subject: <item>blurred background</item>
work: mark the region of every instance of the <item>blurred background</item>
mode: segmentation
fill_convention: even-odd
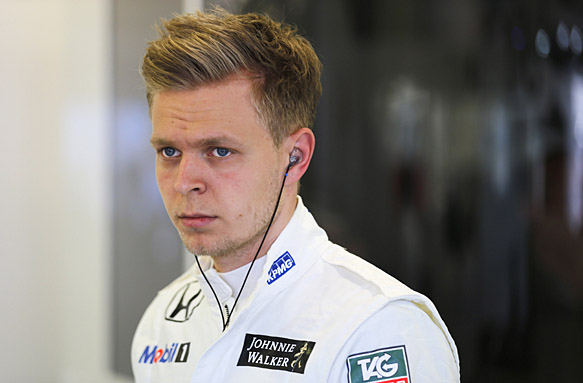
[[[0,203],[0,306],[0,382],[131,382],[130,343],[139,318],[156,293],[191,264],[163,208],[154,179],[154,154],[148,143],[151,130],[139,67],[147,40],[156,37],[154,26],[160,18],[216,4],[234,12],[261,11],[293,24],[310,40],[324,63],[323,93],[315,129],[318,144],[314,160],[304,179],[300,195],[332,239],[428,296],[436,303],[460,350],[462,382],[583,382],[583,1],[579,0],[277,0],[0,0],[0,117],[2,144]]]

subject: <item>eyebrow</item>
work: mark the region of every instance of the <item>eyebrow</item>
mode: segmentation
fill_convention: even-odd
[[[172,146],[172,143],[169,141],[163,138],[157,138],[152,137],[150,141],[150,143],[153,147]]]
[[[199,147],[219,146],[224,145],[242,145],[238,140],[222,135],[217,136],[204,138],[195,141],[188,146]],[[170,140],[160,137],[153,137],[150,141],[151,145],[155,147],[175,146],[175,144]]]

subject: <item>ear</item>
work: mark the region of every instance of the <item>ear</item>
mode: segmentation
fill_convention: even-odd
[[[286,186],[291,185],[298,182],[307,170],[314,152],[315,146],[315,137],[311,129],[305,128],[301,128],[285,139],[282,146],[284,149],[289,162],[289,157],[294,149],[299,152],[299,156],[300,160],[293,166],[289,170],[287,178],[285,182]]]

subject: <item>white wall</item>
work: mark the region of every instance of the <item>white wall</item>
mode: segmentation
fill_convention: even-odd
[[[0,382],[108,382],[125,381],[109,372],[110,314],[110,236],[108,225],[110,210],[110,178],[108,140],[111,111],[110,91],[111,85],[110,61],[111,44],[110,27],[112,15],[110,0],[0,0],[0,254],[2,261],[0,272],[0,346]]]

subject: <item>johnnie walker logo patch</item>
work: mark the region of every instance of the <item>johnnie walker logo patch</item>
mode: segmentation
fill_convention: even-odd
[[[349,383],[410,383],[409,368],[405,346],[396,346],[357,354],[349,356],[347,360],[348,370]]]
[[[246,334],[242,351],[237,366],[248,366],[292,372],[303,374],[310,355],[315,345],[315,342],[252,334]]]

